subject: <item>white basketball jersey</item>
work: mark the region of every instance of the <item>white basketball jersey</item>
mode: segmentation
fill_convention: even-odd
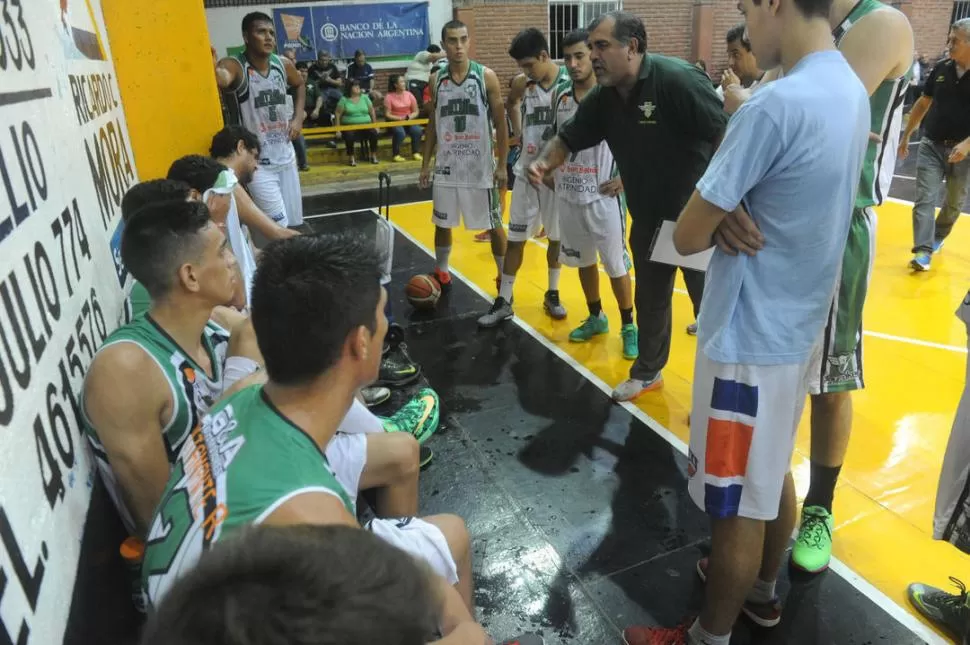
[[[226,233],[232,250],[239,265],[245,285],[246,301],[248,306],[250,303],[250,295],[252,283],[256,268],[256,262],[248,239],[242,227],[238,212],[234,194],[231,198],[230,210],[226,222]]]
[[[604,140],[596,146],[571,154],[555,174],[557,196],[566,201],[579,204],[588,204],[605,197],[599,191],[600,185],[616,176],[616,167],[610,148]],[[555,96],[554,119],[553,127],[555,131],[575,115],[579,103],[576,99],[571,81]]]
[[[239,106],[243,126],[257,135],[260,141],[260,164],[271,166],[283,166],[296,163],[295,150],[289,136],[289,125],[292,108],[287,107],[287,93],[288,85],[285,68],[280,58],[274,54],[270,55],[268,73],[264,76],[251,65],[243,53],[235,57],[242,68],[242,81],[235,91]]]
[[[471,60],[467,77],[459,84],[452,79],[447,67],[439,68],[436,80],[435,107],[437,146],[434,174],[434,181],[436,185],[471,188],[492,188],[494,184],[495,161],[492,143],[492,125],[485,87],[485,67]]]
[[[543,88],[538,83],[529,79],[521,101],[521,153],[514,167],[514,173],[520,177],[524,177],[530,164],[538,157],[544,146],[553,136],[553,118],[552,101],[553,95],[560,91],[571,80],[565,67],[559,67],[559,72],[548,90]]]

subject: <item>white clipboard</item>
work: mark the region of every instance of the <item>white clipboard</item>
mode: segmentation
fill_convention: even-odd
[[[701,252],[685,256],[678,253],[674,246],[673,237],[676,222],[664,220],[655,233],[651,249],[649,260],[655,262],[706,272],[709,263],[714,251],[714,247]]]

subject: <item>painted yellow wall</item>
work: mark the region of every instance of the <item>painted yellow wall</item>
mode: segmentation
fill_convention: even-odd
[[[188,153],[206,154],[212,135],[222,127],[222,116],[212,63],[205,12],[201,0],[169,0],[148,2],[127,0],[101,0],[101,4],[139,178],[143,180],[163,177],[172,161]]]

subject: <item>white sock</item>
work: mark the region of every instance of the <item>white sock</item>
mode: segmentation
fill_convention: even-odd
[[[451,246],[445,246],[441,247],[435,246],[436,268],[445,273],[449,273],[449,258],[451,250]]]
[[[754,585],[747,595],[746,599],[752,602],[762,604],[770,602],[774,599],[775,591],[776,581],[765,582],[759,578],[755,581]]]
[[[499,296],[507,302],[511,302],[515,277],[514,275],[507,275],[503,273],[502,276]]]
[[[692,645],[729,645],[730,642],[731,632],[729,632],[725,635],[715,635],[711,634],[702,628],[698,618],[688,630],[688,642]]]
[[[494,255],[493,253],[493,257],[496,263],[497,269],[499,274],[501,275],[503,271],[504,267],[504,262],[505,256],[501,255]]]
[[[549,291],[559,291],[559,281],[561,269],[559,268],[549,268],[548,271]]]

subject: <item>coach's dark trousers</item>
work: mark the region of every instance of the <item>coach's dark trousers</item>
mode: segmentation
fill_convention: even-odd
[[[629,377],[649,381],[666,365],[669,356],[672,328],[672,298],[676,272],[681,269],[692,302],[695,319],[699,312],[703,291],[705,273],[649,261],[652,231],[650,235],[642,237],[631,235],[630,244],[635,274],[635,301],[637,324],[639,331],[639,356],[631,368]]]

